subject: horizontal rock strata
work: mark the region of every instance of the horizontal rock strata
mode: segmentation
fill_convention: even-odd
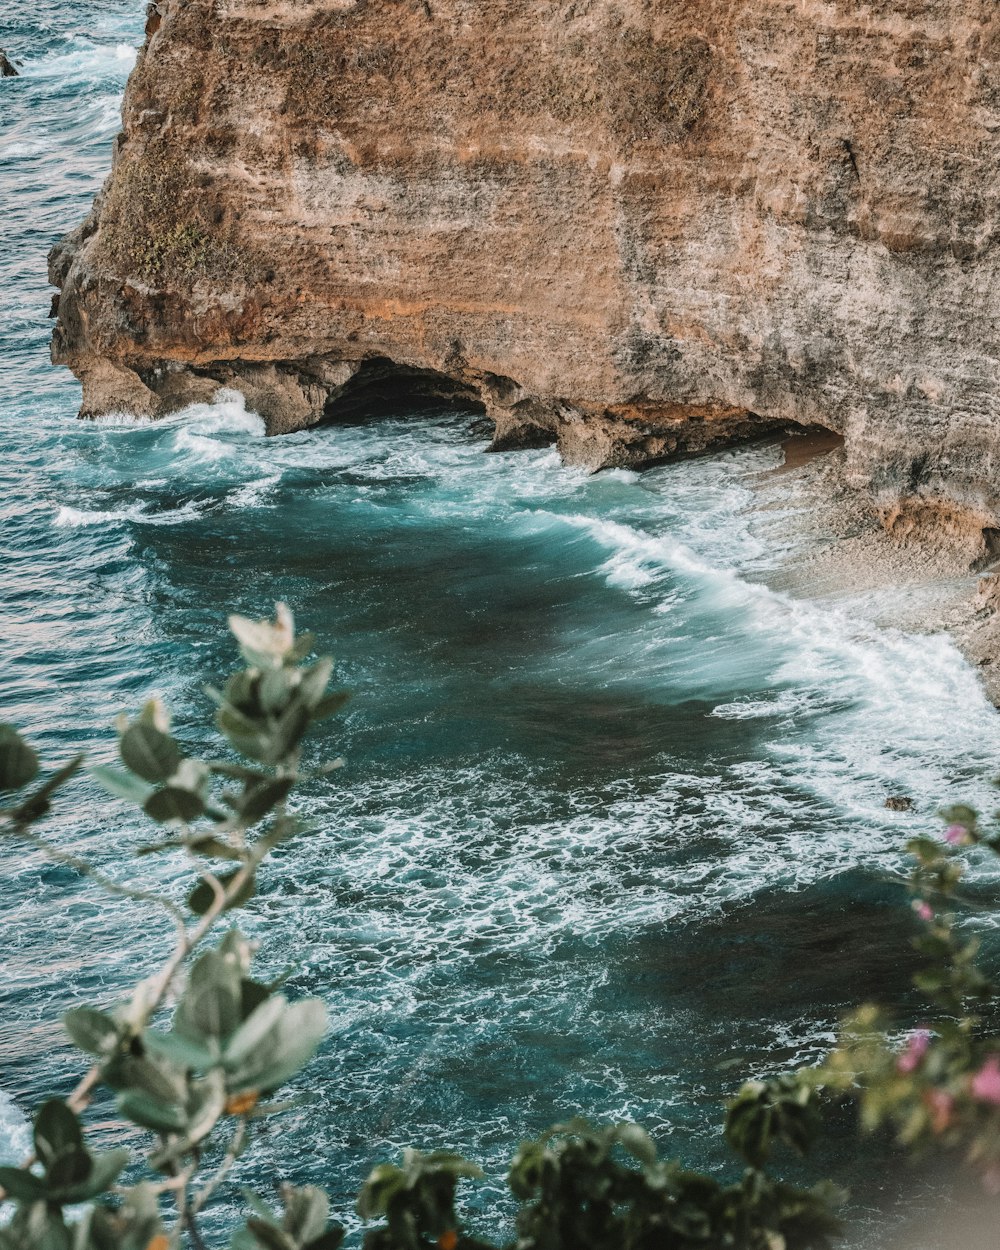
[[[233,386],[281,433],[405,394],[442,397],[485,409],[502,447],[557,440],[567,457],[589,466],[636,465],[789,426],[821,426],[845,436],[847,473],[900,536],[933,528],[977,535],[998,524],[1000,237],[1000,8],[991,0],[244,0],[163,0],[151,9],[146,42],[128,87],[113,172],[88,221],[52,252],[52,280],[62,288],[53,353],[83,380],[85,415],[124,408],[153,415]]]

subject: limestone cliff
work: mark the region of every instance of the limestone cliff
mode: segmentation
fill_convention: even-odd
[[[129,84],[112,175],[89,220],[52,252],[52,280],[62,288],[53,354],[84,381],[84,414],[125,408],[153,414],[210,395],[219,384],[241,389],[276,433],[331,418],[403,387],[482,403],[505,446],[555,438],[568,456],[587,465],[637,464],[792,423],[823,426],[845,435],[849,481],[869,490],[889,525],[902,532],[925,516],[979,532],[1000,525],[998,375],[1000,283],[1000,9],[993,0],[163,0],[151,9],[146,42]]]

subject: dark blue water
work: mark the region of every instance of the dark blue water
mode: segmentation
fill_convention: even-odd
[[[243,1179],[264,1186],[274,1174],[327,1185],[343,1215],[369,1165],[407,1145],[460,1148],[488,1166],[484,1205],[502,1203],[502,1165],[521,1138],[570,1113],[639,1119],[694,1166],[725,1166],[717,1135],[722,1099],[742,1078],[820,1055],[843,1008],[868,995],[903,1000],[910,919],[882,877],[908,834],[930,828],[940,800],[984,797],[986,771],[1000,756],[1000,729],[971,672],[948,642],[868,626],[848,603],[796,604],[760,582],[795,546],[793,516],[750,510],[753,475],[780,462],[777,448],[759,448],[636,474],[582,475],[545,450],[487,457],[468,416],[423,412],[270,440],[236,396],[150,426],[130,419],[77,423],[78,386],[48,363],[46,249],[82,218],[104,175],[145,6],[132,0],[9,0],[0,19],[0,44],[24,61],[22,78],[0,82],[0,440],[0,716],[23,727],[53,762],[81,746],[108,758],[112,717],[156,692],[170,700],[182,737],[209,748],[203,680],[223,674],[233,658],[222,626],[227,608],[260,615],[282,598],[339,658],[340,680],[356,693],[348,716],[319,746],[346,755],[349,767],[307,796],[316,832],[278,854],[246,919],[275,969],[297,957],[293,988],[325,996],[334,1022],[322,1055],[298,1084],[309,1101],[266,1132],[243,1163]],[[0,1155],[15,1159],[24,1145],[24,1116],[47,1093],[69,1088],[80,1062],[63,1044],[58,1018],[74,1002],[109,1002],[154,962],[166,935],[159,917],[101,895],[13,845],[0,845]],[[145,833],[137,819],[83,782],[50,831],[120,877],[183,885],[185,865],[129,861]],[[845,1129],[820,1163],[855,1182],[860,1208],[891,1206],[900,1181],[855,1150]],[[887,793],[913,795],[917,814],[887,813]]]

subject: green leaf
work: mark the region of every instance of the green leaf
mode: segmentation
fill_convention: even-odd
[[[220,858],[232,861],[240,861],[242,857],[239,851],[226,842],[213,836],[191,838],[185,844],[192,853],[207,858]]]
[[[311,1242],[325,1234],[329,1213],[329,1199],[324,1191],[313,1185],[299,1188],[288,1188],[284,1191],[285,1213],[284,1228],[299,1242]]]
[[[258,1244],[266,1250],[297,1250],[296,1244],[288,1235],[278,1228],[252,1216],[247,1222],[247,1227],[254,1237]]]
[[[40,787],[25,799],[15,813],[15,817],[23,821],[29,821],[37,819],[49,810],[51,796],[67,781],[78,772],[85,758],[83,754],[79,754],[49,777]]]
[[[112,1212],[110,1206],[102,1205],[93,1209],[92,1244],[81,1236],[73,1250],[156,1250],[155,1238],[163,1235],[164,1229],[160,1217],[160,1196],[152,1184],[141,1183],[129,1187],[121,1194],[120,1205]]]
[[[41,1108],[36,1117],[34,1127],[34,1144],[36,1156],[46,1166],[60,1154],[69,1151],[80,1151],[84,1150],[82,1130],[78,1119],[62,1099],[49,1099]]]
[[[211,780],[211,771],[205,763],[200,760],[189,757],[182,759],[175,773],[171,779],[171,785],[196,793],[204,799],[209,792]]]
[[[92,1159],[86,1148],[75,1149],[68,1148],[56,1156],[46,1167],[46,1180],[51,1191],[56,1192],[60,1191],[68,1192],[90,1180],[92,1171]]]
[[[157,783],[167,781],[177,771],[183,757],[176,744],[170,736],[150,724],[139,721],[129,726],[120,738],[119,748],[122,760],[133,773],[148,782]]]
[[[14,727],[6,724],[0,724],[0,791],[11,791],[18,790],[32,781],[39,771],[39,764],[37,754],[20,735]]]
[[[245,766],[222,761],[214,761],[207,764],[211,772],[236,780],[251,782],[268,781],[268,774],[258,769],[253,769]]]
[[[63,1213],[58,1206],[36,1204],[24,1208],[16,1213],[8,1229],[0,1230],[0,1245],[6,1250],[71,1250],[71,1244],[75,1239],[65,1221]],[[73,1246],[73,1250],[80,1250],[79,1244]]]
[[[286,706],[292,691],[295,678],[295,671],[280,668],[266,671],[262,676],[258,685],[258,695],[262,711],[269,716],[278,715]]]
[[[309,726],[311,718],[308,708],[296,699],[287,708],[274,727],[269,762],[277,764],[288,757],[301,741]]]
[[[243,1196],[258,1218],[276,1227],[279,1227],[279,1220],[267,1205],[260,1197],[247,1187],[242,1187],[241,1191]]]
[[[242,972],[238,959],[218,951],[209,951],[200,957],[192,968],[188,984],[174,1017],[174,1030],[198,1042],[227,1037],[239,1026],[241,1020]]]
[[[267,621],[254,621],[236,614],[229,616],[229,627],[240,644],[241,649],[249,664],[262,668],[280,667],[294,644],[294,627],[292,615],[284,604],[277,604],[276,609],[276,619],[273,624]]]
[[[221,706],[227,704],[253,719],[260,716],[261,712],[259,695],[260,673],[254,668],[233,673],[225,684]]]
[[[216,722],[219,728],[236,750],[254,759],[264,762],[269,758],[269,738],[261,729],[257,722],[244,715],[230,704],[226,704],[216,713]]]
[[[250,825],[257,823],[267,815],[279,804],[285,800],[295,784],[295,778],[290,777],[269,780],[246,789],[237,801],[237,809],[245,824]]]
[[[192,1086],[187,1106],[187,1127],[185,1135],[174,1144],[157,1153],[154,1159],[154,1165],[159,1167],[185,1153],[209,1136],[218,1121],[224,1113],[226,1100],[226,1089],[221,1071],[213,1070]]]
[[[299,686],[299,696],[311,712],[321,703],[333,673],[334,664],[331,658],[323,657],[312,666],[303,672]]]
[[[259,1059],[268,1037],[288,1008],[287,999],[280,994],[265,999],[242,1023],[232,1035],[225,1049],[224,1061],[228,1069],[238,1069],[250,1055]],[[274,1040],[276,1048],[278,1039],[276,1031]]]
[[[144,807],[146,814],[159,823],[181,822],[185,823],[196,819],[204,813],[205,807],[202,797],[191,791],[175,786],[167,786],[153,792],[145,802]]]
[[[249,972],[254,952],[254,946],[241,931],[238,926],[233,926],[223,936],[217,948],[218,953],[227,958],[235,961],[239,968],[242,975]]]
[[[115,1055],[103,1070],[103,1078],[110,1088],[121,1091],[128,1090],[142,1091],[163,1102],[177,1102],[182,1095],[185,1086],[181,1075],[155,1061],[156,1055],[137,1056],[129,1053]]]
[[[325,696],[311,709],[313,721],[320,721],[336,714],[350,701],[351,695],[347,692],[338,692]]]
[[[116,1149],[94,1157],[89,1175],[85,1182],[69,1191],[67,1196],[70,1201],[84,1201],[104,1193],[113,1186],[129,1162],[129,1151],[125,1149]]]
[[[207,881],[201,881],[189,895],[188,906],[196,915],[205,915],[216,901],[216,892]],[[255,879],[251,876],[243,885],[224,910],[241,907],[253,897],[256,891]],[[241,870],[238,869],[230,873],[218,875],[217,879],[225,890],[229,887]]]
[[[164,1034],[148,1029],[143,1035],[143,1045],[151,1053],[162,1058],[182,1070],[203,1071],[215,1065],[219,1060],[218,1048],[193,1040],[175,1032]]]
[[[316,1238],[308,1242],[303,1246],[303,1250],[337,1250],[342,1245],[346,1232],[342,1226],[334,1226]]]
[[[318,999],[305,999],[290,1005],[261,1041],[256,1051],[245,1056],[238,1068],[232,1072],[230,1084],[233,1089],[258,1089],[266,1093],[277,1088],[308,1063],[315,1053],[326,1030],[327,1016],[325,1005]]]
[[[978,816],[976,810],[966,805],[952,805],[941,810],[940,815],[943,820],[949,824],[955,823],[960,824],[973,831],[977,828]]]
[[[260,1005],[270,997],[276,987],[272,985],[264,985],[250,979],[244,978],[241,983],[241,1011],[243,1020],[247,1019]]]
[[[0,1186],[9,1197],[18,1201],[31,1202],[43,1200],[47,1195],[47,1187],[45,1181],[27,1170],[6,1166],[0,1166]]]
[[[187,1126],[187,1117],[181,1108],[174,1104],[163,1101],[141,1090],[127,1090],[119,1095],[117,1101],[118,1109],[125,1118],[142,1127],[161,1133],[183,1133]]]
[[[657,1151],[655,1145],[649,1135],[638,1124],[621,1124],[618,1129],[618,1138],[624,1148],[635,1158],[640,1162],[648,1166],[655,1164],[657,1160]]]
[[[89,770],[90,774],[101,786],[112,794],[143,806],[153,791],[153,787],[134,776],[106,766],[96,766]]]
[[[293,663],[297,663],[301,661],[313,651],[315,644],[315,635],[310,631],[298,636],[287,655],[287,659]]]
[[[118,1046],[120,1027],[113,1017],[102,1011],[88,1007],[70,1009],[63,1015],[63,1024],[75,1045],[85,1052],[100,1057],[110,1054]]]

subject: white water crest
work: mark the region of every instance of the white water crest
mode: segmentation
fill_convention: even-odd
[[[598,569],[609,585],[649,600],[656,597],[659,582],[666,581],[663,607],[676,606],[679,576],[689,603],[735,623],[724,636],[703,636],[700,656],[686,658],[684,684],[707,693],[740,682],[741,667],[763,668],[775,692],[768,698],[721,700],[711,715],[728,720],[774,719],[776,732],[769,752],[787,778],[797,778],[820,798],[870,824],[899,827],[883,810],[887,794],[906,793],[924,813],[961,798],[989,807],[994,799],[986,771],[1000,762],[1000,720],[972,669],[947,634],[917,635],[867,622],[848,607],[797,599],[712,562],[719,538],[693,518],[683,524],[687,535],[700,536],[712,554],[703,556],[668,531],[658,533],[584,515],[563,515],[559,521],[582,530],[613,554]],[[738,483],[726,506],[724,490],[713,511],[727,515],[726,546],[730,559],[741,550],[751,554],[746,563],[759,568],[760,549],[745,533],[749,522]],[[672,665],[669,630],[643,630],[627,649],[635,655],[632,672],[656,683],[658,662],[667,673]],[[983,774],[978,783],[968,776],[978,762]]]
[[[90,526],[127,523],[158,526],[171,525],[182,525],[197,518],[205,508],[194,502],[189,502],[178,508],[155,512],[151,512],[148,505],[138,504],[116,510],[84,509],[63,505],[59,507],[53,522],[57,528],[76,528]]]
[[[137,46],[127,43],[103,44],[78,36],[73,42],[77,45],[66,51],[47,53],[37,57],[27,56],[18,71],[24,78],[44,78],[56,80],[60,87],[72,82],[87,83],[114,78],[124,79],[134,67],[137,56]]]
[[[31,1151],[31,1127],[25,1116],[6,1092],[0,1089],[0,1165],[9,1166],[21,1166]]]

